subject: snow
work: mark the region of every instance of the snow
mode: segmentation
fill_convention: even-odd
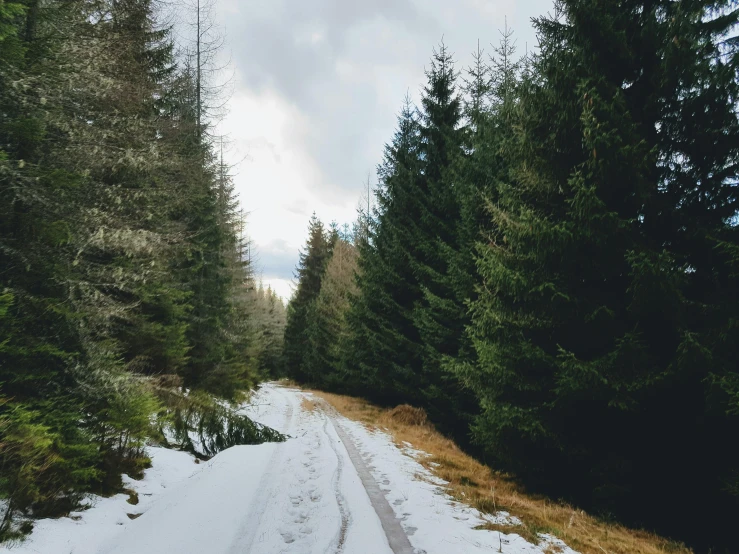
[[[219,453],[205,464],[203,469],[189,478],[187,482],[161,498],[143,515],[129,524],[127,531],[106,541],[97,551],[101,554],[146,553],[175,552],[185,554],[211,552],[226,552],[238,531],[243,519],[243,507],[255,494],[260,482],[260,477],[265,471],[276,445],[265,444],[257,446],[236,446]]]
[[[483,515],[477,510],[453,500],[441,487],[447,483],[431,473],[416,460],[429,454],[415,449],[408,443],[404,443],[402,449],[395,445],[391,436],[384,432],[370,430],[360,423],[339,417],[340,424],[353,439],[375,479],[380,485],[412,544],[419,551],[428,554],[440,554],[459,553],[470,554],[498,552],[500,547],[506,554],[542,554],[548,546],[560,546],[562,554],[577,554],[555,537],[544,535],[539,545],[531,544],[517,534],[506,534],[475,528],[489,522],[516,526],[520,521],[504,512],[495,516]]]
[[[231,545],[231,549],[214,552],[273,554],[291,552],[306,554],[322,554],[336,551],[343,545],[343,552],[361,554],[392,554],[383,533],[378,519],[356,473],[351,470],[351,464],[326,414],[318,411],[306,411],[301,408],[302,396],[300,392],[266,385],[253,400],[254,407],[246,412],[257,421],[274,427],[294,437],[277,448],[268,470],[262,479],[262,487],[252,504],[252,510],[246,518],[238,540]],[[283,405],[288,401],[289,405],[284,424],[276,420],[268,406]]]
[[[129,495],[119,494],[108,498],[92,495],[85,502],[89,507],[83,511],[69,513],[70,517],[55,519],[43,519],[35,522],[32,534],[20,545],[0,545],[0,553],[10,552],[14,554],[98,554],[100,546],[111,537],[119,535],[133,523],[127,514],[139,514],[145,512],[160,498],[186,480],[201,468],[190,454],[158,447],[148,447],[147,451],[152,460],[152,468],[146,471],[144,479],[139,481],[134,480],[124,475],[124,485],[138,494],[139,502],[135,505],[128,503]]]
[[[0,547],[0,553],[27,554],[260,554],[297,553],[394,554],[387,537],[391,537],[396,552],[413,550],[416,554],[476,554],[502,551],[508,554],[542,554],[549,545],[558,545],[565,554],[575,553],[553,537],[542,536],[542,544],[534,546],[517,535],[474,529],[487,520],[516,525],[517,520],[502,512],[494,519],[451,499],[443,490],[445,483],[417,462],[427,454],[406,443],[397,448],[389,434],[341,417],[319,400],[311,410],[303,408],[303,400],[311,394],[269,383],[258,390],[240,412],[291,437],[284,443],[233,447],[198,465],[190,454],[154,447],[148,449],[154,465],[140,482],[125,478],[126,486],[139,494],[138,505],[127,504],[128,495],[120,494],[110,498],[90,497],[90,508],[61,519],[37,521],[32,535],[20,545]],[[126,514],[141,514],[133,520]],[[399,551],[399,543],[410,546]],[[372,500],[367,490],[374,489]],[[401,535],[401,542],[392,530]]]

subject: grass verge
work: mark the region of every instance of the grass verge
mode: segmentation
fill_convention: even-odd
[[[488,524],[481,527],[508,534],[516,533],[533,543],[538,542],[540,533],[549,533],[561,539],[573,549],[584,554],[691,554],[692,550],[683,545],[646,531],[627,528],[621,525],[601,520],[571,506],[537,495],[527,494],[510,476],[496,472],[466,454],[452,441],[437,432],[418,409],[407,406],[384,409],[357,398],[316,391],[310,391],[327,401],[344,416],[373,428],[378,428],[389,432],[398,446],[404,441],[432,456],[417,461],[434,474],[448,482],[447,493],[456,500],[474,507],[484,514],[492,514],[504,510],[524,522],[522,526],[504,526]]]

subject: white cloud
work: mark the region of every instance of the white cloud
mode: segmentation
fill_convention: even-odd
[[[265,278],[263,281],[265,288],[268,284],[286,303],[289,300],[294,290],[295,284],[292,280],[274,278],[270,279]]]
[[[249,212],[248,231],[262,255],[264,276],[285,298],[290,294],[289,258],[297,262],[299,248],[304,244],[309,216],[314,210],[325,223],[354,221],[355,208],[368,173],[381,161],[384,144],[392,139],[397,114],[407,90],[418,101],[431,51],[443,36],[461,70],[469,64],[478,39],[486,52],[491,52],[490,42],[497,43],[506,20],[516,32],[520,54],[535,43],[529,19],[549,11],[552,0],[461,0],[455,4],[444,0],[368,0],[360,3],[341,0],[249,0],[219,0],[220,17],[226,28],[236,72],[235,94],[230,103],[230,114],[219,127],[232,138],[228,161],[237,165],[235,181],[245,210]]]

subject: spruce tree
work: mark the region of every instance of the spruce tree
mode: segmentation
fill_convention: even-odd
[[[680,494],[673,484],[686,474],[699,476],[701,497],[707,503],[722,497],[722,481],[729,476],[727,443],[719,438],[737,428],[726,393],[712,385],[711,374],[729,375],[722,348],[718,357],[707,357],[717,337],[734,327],[720,300],[730,280],[730,263],[717,242],[719,236],[735,241],[736,200],[732,178],[736,169],[735,57],[722,55],[716,43],[736,22],[736,11],[715,17],[724,6],[711,2],[646,3],[562,1],[553,16],[536,20],[542,50],[522,87],[520,104],[516,106],[514,133],[505,150],[513,166],[509,179],[498,186],[499,200],[491,209],[496,234],[480,246],[478,268],[482,282],[473,310],[472,334],[479,361],[477,371],[467,371],[464,378],[477,392],[483,411],[475,426],[476,437],[500,463],[553,493],[568,495],[597,508],[677,531],[685,512],[667,509],[680,504]],[[675,444],[691,443],[690,451],[675,457]]]
[[[155,153],[150,159],[135,153],[155,152],[156,121],[152,101],[160,87],[146,53],[167,52],[166,37],[152,30],[150,4],[144,0],[115,6],[115,17],[97,17],[99,9],[111,14],[110,6],[73,2],[64,6],[52,4],[39,11],[37,1],[12,21],[18,31],[2,40],[0,154],[3,203],[0,230],[0,280],[4,298],[0,360],[0,431],[4,445],[0,493],[8,500],[0,532],[6,536],[13,511],[33,508],[36,515],[69,509],[82,490],[114,488],[123,463],[141,463],[141,443],[156,405],[149,393],[127,374],[122,326],[134,323],[143,280],[153,275],[151,260],[161,253],[161,230],[147,220],[161,196],[150,183],[161,168]]]
[[[415,304],[412,317],[423,346],[422,363],[418,377],[422,393],[421,403],[429,412],[431,419],[445,431],[455,431],[462,435],[467,426],[465,411],[473,409],[453,374],[443,370],[442,363],[444,356],[458,356],[466,317],[466,308],[463,298],[456,294],[459,275],[455,275],[453,261],[459,252],[460,190],[456,183],[455,168],[463,154],[462,100],[458,93],[456,81],[458,77],[451,54],[442,43],[433,55],[422,98],[420,130],[420,162],[416,198],[419,216],[408,229],[413,242],[406,250],[423,297]]]
[[[489,207],[498,204],[498,184],[507,178],[510,169],[509,158],[504,154],[505,143],[511,135],[512,113],[516,103],[516,91],[520,63],[514,59],[515,49],[511,31],[507,27],[501,33],[500,42],[488,64],[480,47],[473,55],[474,63],[467,71],[465,82],[465,97],[464,114],[467,124],[464,128],[464,155],[457,158],[454,168],[454,185],[460,209],[457,230],[457,249],[449,256],[449,275],[459,316],[466,329],[459,337],[459,350],[457,355],[445,355],[443,366],[468,388],[468,394],[474,396],[477,376],[477,356],[469,331],[470,320],[469,306],[476,301],[481,281],[477,271],[478,247],[481,241],[489,242],[495,240],[496,227],[489,216]],[[478,410],[477,401],[468,400],[468,413],[473,414]]]
[[[335,242],[322,279],[321,290],[310,312],[307,334],[309,347],[306,357],[306,366],[310,381],[325,390],[340,390],[344,384],[341,374],[341,353],[345,345],[349,331],[346,316],[349,305],[349,297],[356,293],[355,278],[357,267],[357,251],[354,245],[343,239],[337,238]]]
[[[146,462],[143,445],[158,407],[151,384],[139,375],[180,372],[195,386],[208,386],[229,397],[244,380],[230,379],[244,367],[245,344],[238,333],[234,287],[243,264],[234,254],[234,230],[218,199],[218,168],[211,143],[197,135],[190,73],[174,65],[172,41],[167,29],[159,26],[151,0],[44,2],[33,1],[0,5],[0,307],[0,496],[4,501],[0,524],[0,540],[13,535],[12,517],[18,510],[40,516],[68,512],[85,491],[112,492],[120,489],[122,471],[138,471]]]
[[[308,330],[314,303],[320,292],[322,279],[330,253],[331,243],[323,224],[314,213],[309,222],[309,235],[305,250],[301,252],[296,275],[298,281],[297,288],[288,305],[284,344],[285,373],[300,382],[308,382],[311,377],[306,361],[309,347]]]
[[[254,295],[254,307],[249,311],[254,331],[254,347],[252,351],[255,358],[258,374],[263,378],[275,378],[284,376],[284,370],[282,366],[283,350],[283,343],[286,321],[286,310],[282,300],[270,287],[265,288],[260,284]]]
[[[420,217],[417,183],[420,165],[419,156],[420,139],[417,113],[410,100],[406,98],[392,144],[386,146],[384,160],[378,169],[380,187],[377,192],[377,212],[374,218],[364,218],[357,246],[358,250],[357,293],[351,296],[347,319],[350,331],[343,350],[342,374],[347,390],[389,405],[405,402],[420,404],[422,399],[419,393],[423,383],[421,375],[421,340],[413,321],[413,310],[421,298],[421,291],[408,254],[413,247],[414,235],[410,232]]]

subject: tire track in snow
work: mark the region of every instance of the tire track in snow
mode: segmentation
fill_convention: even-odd
[[[337,459],[337,467],[333,475],[333,488],[341,518],[341,522],[336,541],[336,553],[339,554],[343,552],[347,532],[351,518],[346,499],[341,491],[340,484],[343,471],[344,462],[343,457],[328,432],[327,428],[330,418],[324,411],[323,415],[324,419],[323,432]]]
[[[351,462],[362,483],[384,531],[390,547],[394,554],[416,554],[416,553],[400,523],[382,491],[370,472],[351,438],[344,430],[336,418],[337,413],[325,400],[321,399],[320,404],[344,446]],[[334,450],[340,459],[337,449],[332,443]]]

